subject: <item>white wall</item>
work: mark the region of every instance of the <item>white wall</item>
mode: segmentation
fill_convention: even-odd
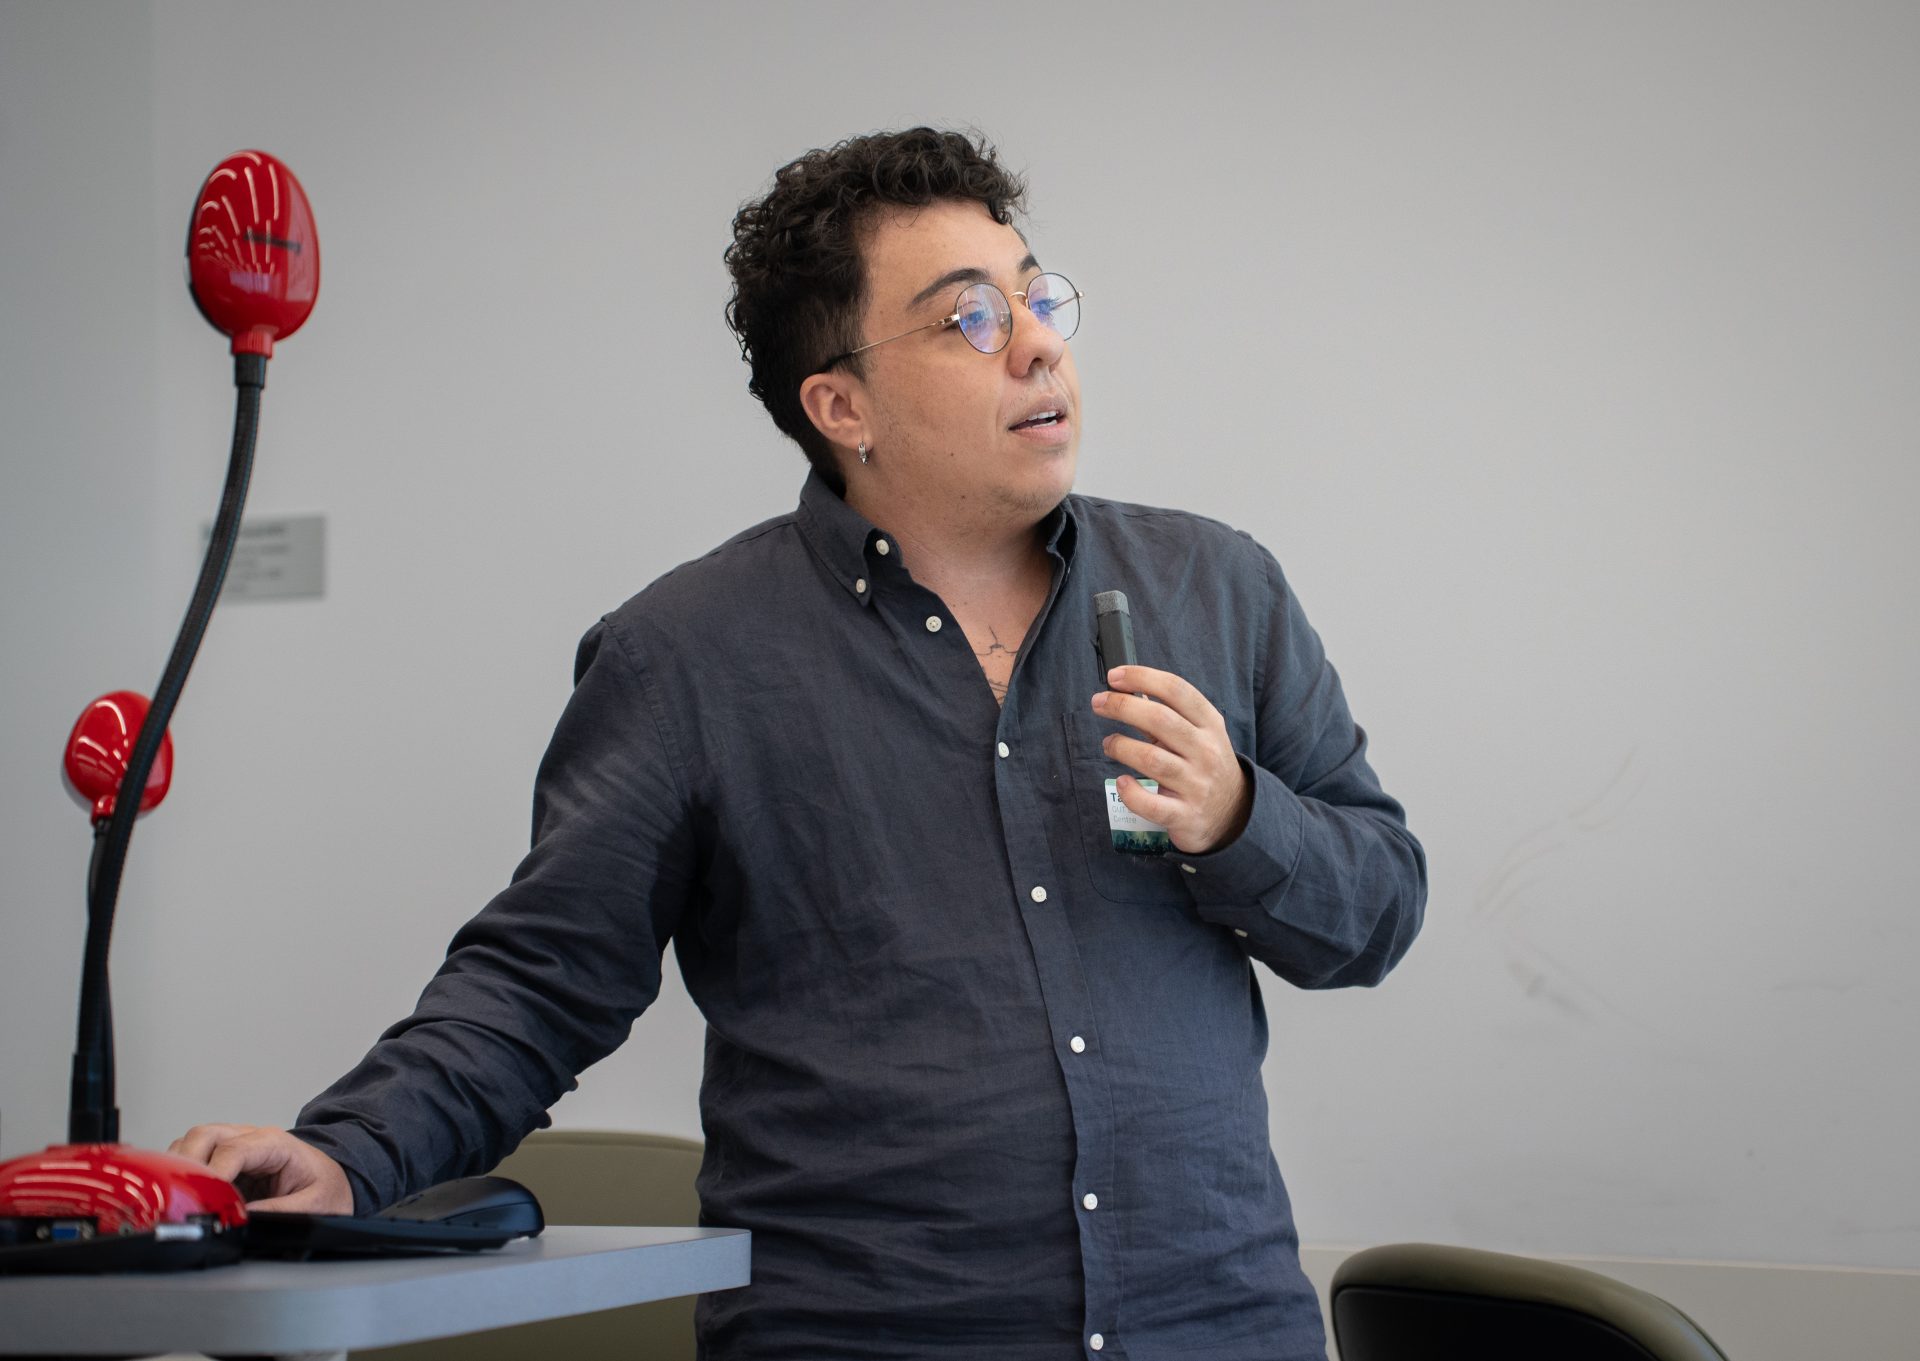
[[[231,408],[225,349],[187,302],[176,254],[199,179],[229,150],[258,145],[287,159],[312,195],[326,262],[318,311],[274,361],[251,509],[329,517],[328,598],[221,610],[174,724],[181,764],[169,806],[141,825],[115,953],[127,1135],[159,1144],[201,1118],[283,1121],[411,1003],[453,928],[501,885],[525,842],[532,768],[567,691],[572,643],[591,620],[663,570],[793,501],[803,464],[753,405],[721,315],[727,219],[791,155],[855,131],[916,121],[979,124],[1033,180],[1036,246],[1085,288],[1083,490],[1215,513],[1268,542],[1300,589],[1434,865],[1426,936],[1380,991],[1300,995],[1271,980],[1273,1133],[1310,1242],[1429,1238],[1523,1251],[1919,1267],[1914,890],[1904,835],[1916,807],[1911,507],[1920,488],[1920,283],[1913,252],[1920,12],[1904,5],[1687,5],[1115,6],[491,6],[17,5],[0,11],[0,420],[5,522],[0,854],[11,872],[0,973],[0,1141],[19,1153],[61,1128],[87,833],[52,778],[64,726],[94,692],[156,679],[218,492]],[[695,1133],[699,1022],[676,987],[555,1118]]]
[[[22,1152],[63,1136],[84,926],[84,880],[92,839],[87,818],[62,792],[59,763],[69,729],[88,700],[116,688],[152,691],[186,595],[156,588],[151,571],[156,523],[152,511],[162,461],[155,434],[154,281],[167,253],[146,231],[156,183],[147,123],[154,98],[151,19],[145,9],[0,5],[0,868],[0,1151]],[[123,880],[129,904],[150,904],[155,880],[144,834]]]

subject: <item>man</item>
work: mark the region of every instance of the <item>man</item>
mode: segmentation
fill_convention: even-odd
[[[730,312],[757,394],[814,465],[796,509],[669,573],[590,630],[536,788],[533,848],[505,891],[459,934],[416,1010],[284,1132],[202,1125],[175,1146],[266,1193],[273,1208],[367,1212],[423,1185],[491,1167],[654,998],[667,940],[708,1023],[703,1220],[754,1231],[754,1284],[702,1300],[702,1343],[714,1358],[1292,1358],[1324,1355],[1320,1321],[1270,1147],[1261,1069],[1267,1031],[1251,958],[1302,987],[1376,983],[1406,951],[1424,909],[1424,856],[1371,771],[1333,671],[1272,557],[1244,535],[1191,515],[1071,496],[1082,415],[1069,338],[1081,300],[1012,227],[1022,185],[966,137],[922,129],[855,139],[794,161],[735,221]],[[1100,674],[1093,595],[1125,592],[1142,664]],[[1165,839],[1115,837],[1117,805],[1166,829]]]

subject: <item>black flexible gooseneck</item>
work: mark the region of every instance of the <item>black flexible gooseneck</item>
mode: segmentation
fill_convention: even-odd
[[[231,456],[220,506],[195,590],[125,771],[111,817],[98,825],[88,881],[88,919],[76,1046],[72,1070],[69,1143],[118,1142],[119,1117],[115,1093],[108,953],[118,891],[135,822],[150,771],[197,652],[226,575],[237,538],[253,460],[261,393],[265,386],[267,359],[258,353],[234,355],[237,406]]]

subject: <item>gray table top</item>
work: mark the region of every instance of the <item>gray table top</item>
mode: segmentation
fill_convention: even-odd
[[[558,1226],[495,1251],[450,1257],[296,1263],[262,1261],[168,1275],[0,1277],[0,1355],[44,1354],[67,1355],[185,1352],[244,1354],[326,1353],[409,1342],[747,1285],[750,1278],[748,1232],[722,1229]]]

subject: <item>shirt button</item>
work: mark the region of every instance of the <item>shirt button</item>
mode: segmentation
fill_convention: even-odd
[[[875,541],[875,548],[876,552],[883,556],[888,555],[892,548],[886,539],[882,538]]]
[[[1104,1346],[1104,1338],[1102,1334],[1098,1333],[1092,1333],[1088,1340],[1088,1345],[1091,1350],[1096,1351],[1102,1350]]]
[[[929,632],[938,632],[942,627],[942,621],[939,616],[929,616],[926,620],[925,626]]]
[[[1006,758],[1010,756],[1010,748],[1008,744],[1003,741],[997,744],[997,752],[1000,758]]]
[[[1030,891],[1030,896],[1033,902],[1038,903],[1044,903],[1047,899],[1047,890],[1042,886],[1034,886]]]
[[[1183,863],[1181,867],[1183,871],[1189,874],[1198,874],[1196,869],[1192,864]]]
[[[855,588],[857,594],[864,594],[867,589],[867,583],[864,578],[856,579]]]
[[[1085,1209],[1089,1211],[1097,1209],[1099,1202],[1096,1194],[1089,1192],[1082,1197],[1082,1204]]]
[[[1234,928],[1233,932],[1236,937],[1245,938],[1248,936],[1248,932],[1244,929]]]
[[[1076,1054],[1085,1052],[1086,1044],[1083,1038],[1076,1035],[1071,1038],[1069,1044],[1070,1049]]]

